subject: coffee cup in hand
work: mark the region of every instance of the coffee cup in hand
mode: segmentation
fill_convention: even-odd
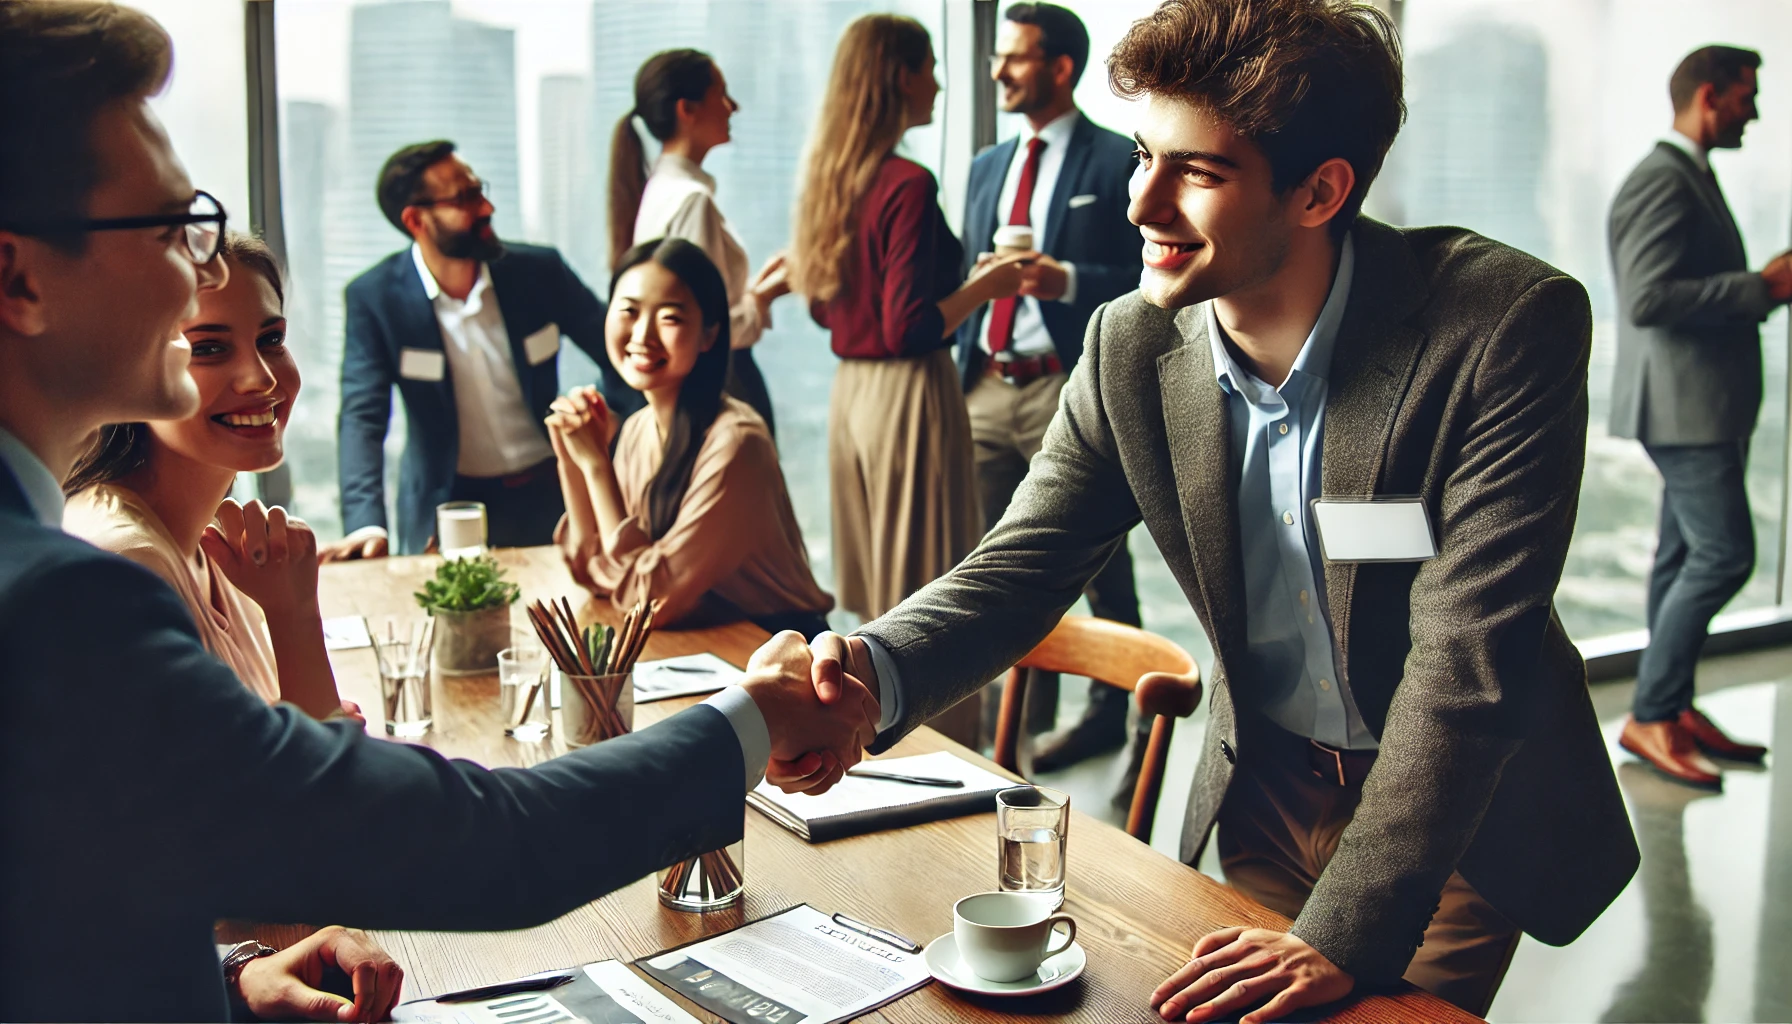
[[[997,228],[993,238],[994,251],[998,257],[1002,257],[1032,251],[1034,247],[1033,229],[1028,225],[1005,225]]]
[[[987,892],[962,898],[954,905],[954,936],[959,955],[972,973],[990,982],[1015,982],[1034,974],[1045,959],[1069,949],[1075,940],[1076,924],[1068,915],[1051,913],[1053,903],[1034,894],[1013,892]],[[1060,924],[1066,929],[1061,943],[1053,945],[1051,941]]]

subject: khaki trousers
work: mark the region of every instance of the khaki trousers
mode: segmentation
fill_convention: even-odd
[[[1061,391],[1069,379],[1066,374],[1049,374],[1018,386],[997,374],[985,373],[966,397],[976,461],[976,472],[986,532],[1001,519],[1042,444],[1043,436],[1057,410]],[[1124,543],[1084,591],[1094,616],[1137,626],[1141,624],[1132,557]],[[1029,681],[1024,716],[1026,733],[1040,737],[1055,727],[1060,680],[1056,673],[1036,672]],[[1095,681],[1089,689],[1089,715],[1113,715],[1124,721],[1129,700],[1127,691]],[[984,715],[993,723],[993,703]]]
[[[1241,757],[1218,817],[1218,850],[1227,882],[1252,899],[1290,918],[1296,917],[1337,847],[1342,832],[1352,819],[1361,795],[1360,783],[1342,787],[1316,777],[1306,764],[1306,740],[1264,722],[1257,731],[1276,735],[1259,738],[1251,757]],[[1452,872],[1440,896],[1440,904],[1407,971],[1405,980],[1478,1016],[1484,1017],[1506,972],[1520,935],[1519,930],[1484,900],[1460,874]]]

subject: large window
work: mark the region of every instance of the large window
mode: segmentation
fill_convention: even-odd
[[[299,511],[331,537],[337,529],[335,425],[342,340],[342,289],[353,277],[407,242],[380,215],[373,197],[376,170],[390,153],[408,142],[449,137],[492,187],[496,228],[506,238],[554,244],[597,293],[607,291],[605,192],[611,130],[631,106],[635,70],[652,53],[671,47],[694,46],[714,55],[742,109],[733,120],[734,142],[711,153],[704,166],[718,180],[718,202],[756,264],[788,244],[798,168],[842,28],[859,14],[893,10],[919,18],[934,34],[942,81],[947,75],[941,0],[529,0],[363,0],[279,0],[276,10],[285,220],[293,281],[290,320],[307,385],[288,434]],[[826,409],[835,358],[798,299],[785,299],[774,306],[774,327],[754,350],[774,398],[784,470],[819,580],[832,580],[826,472]],[[946,127],[937,122],[906,137],[906,154],[939,171]],[[562,348],[562,386],[592,381],[596,370],[575,348]],[[395,475],[403,421],[395,414],[387,468]]]
[[[1686,52],[1707,41],[1725,41],[1764,52],[1762,120],[1750,126],[1742,150],[1715,153],[1712,161],[1756,267],[1788,245],[1788,185],[1792,185],[1792,120],[1784,116],[1785,69],[1792,66],[1792,6],[1773,0],[1691,4],[1662,0],[1614,5],[1598,0],[1412,0],[1402,5],[1410,115],[1376,195],[1382,215],[1413,224],[1458,223],[1534,253],[1586,284],[1595,315],[1588,453],[1577,530],[1556,604],[1572,636],[1582,641],[1643,627],[1647,576],[1654,549],[1661,480],[1638,442],[1610,437],[1606,429],[1613,379],[1617,310],[1606,236],[1606,211],[1620,183],[1671,123],[1666,78]],[[1786,454],[1786,315],[1783,308],[1762,327],[1766,399],[1751,448],[1749,489],[1759,541],[1756,573],[1730,611],[1778,604]]]

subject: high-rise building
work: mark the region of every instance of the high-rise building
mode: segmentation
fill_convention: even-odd
[[[593,230],[595,207],[602,200],[602,178],[597,170],[590,81],[581,75],[546,75],[539,82],[539,169],[537,222],[530,226],[528,238],[557,247],[580,276],[591,282],[604,272],[606,261],[601,240]]]

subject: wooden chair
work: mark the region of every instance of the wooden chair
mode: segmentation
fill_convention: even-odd
[[[1053,631],[1009,672],[997,723],[994,760],[1008,770],[1018,772],[1018,752],[1026,683],[1031,669],[1088,677],[1135,693],[1140,714],[1152,718],[1150,737],[1127,818],[1126,831],[1141,841],[1149,842],[1162,784],[1175,719],[1189,716],[1198,706],[1203,691],[1197,664],[1188,653],[1172,641],[1126,624],[1084,616],[1066,616]]]

